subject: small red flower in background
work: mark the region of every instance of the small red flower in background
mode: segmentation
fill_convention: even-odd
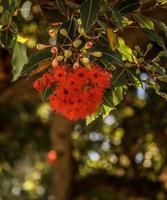
[[[47,155],[47,159],[49,164],[55,164],[57,160],[57,152],[53,150],[52,150],[50,151],[49,151]]]
[[[44,74],[41,78],[35,81],[34,86],[40,93],[47,87],[51,87],[52,85],[56,85],[54,92],[50,95],[48,99],[53,111],[58,112],[62,114],[70,120],[74,120],[83,119],[95,112],[96,112],[102,102],[105,90],[109,87],[110,83],[111,74],[106,71],[107,70],[100,68],[102,67],[94,66],[90,69],[83,67],[79,67],[71,71],[67,71],[65,66],[60,66],[51,69],[48,73]]]

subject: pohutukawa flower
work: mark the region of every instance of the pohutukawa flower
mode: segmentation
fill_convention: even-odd
[[[47,98],[53,110],[54,111],[62,114],[69,119],[72,120],[84,119],[91,114],[97,111],[103,100],[104,93],[106,89],[110,86],[111,74],[106,70],[98,66],[94,66],[89,69],[81,66],[75,69],[67,70],[66,66],[59,66],[55,68],[51,68],[49,72],[45,74],[39,79],[35,81],[34,86],[37,91],[41,93],[46,87],[50,87],[54,86],[55,88],[54,92]]]

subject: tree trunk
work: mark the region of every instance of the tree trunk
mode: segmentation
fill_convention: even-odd
[[[53,120],[53,124],[51,132],[51,137],[53,148],[57,153],[58,155],[58,159],[55,165],[53,181],[53,189],[55,200],[69,200],[71,199],[72,191],[73,175],[72,162],[71,139],[71,131],[72,133],[74,127],[74,123],[58,115],[56,115]]]

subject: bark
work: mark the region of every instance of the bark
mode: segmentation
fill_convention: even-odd
[[[56,163],[55,164],[55,168],[53,178],[53,187],[54,199],[57,200],[70,200],[71,198],[72,193],[73,177],[72,161],[71,140],[71,131],[72,133],[74,127],[74,123],[58,115],[56,115],[53,120],[53,124],[51,132],[51,137],[53,148],[57,153],[58,155],[58,159]]]

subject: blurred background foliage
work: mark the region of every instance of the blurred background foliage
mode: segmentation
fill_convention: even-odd
[[[151,199],[164,200],[167,198],[167,153],[166,149],[167,133],[167,117],[166,112],[167,106],[165,101],[154,93],[146,90],[140,91],[132,90],[126,97],[125,101],[121,104],[117,110],[104,118],[99,118],[87,127],[81,122],[76,124],[72,135],[72,153],[74,158],[75,174],[75,186],[74,191],[76,199],[95,199],[99,200],[118,199],[122,200],[126,199],[133,200],[131,199],[153,200]],[[54,167],[59,161],[56,156],[53,155],[49,132],[51,128],[52,115],[49,107],[46,103],[42,103],[22,100],[18,97],[12,101],[8,101],[6,107],[1,107],[0,116],[1,123],[0,132],[0,199],[21,199],[42,199],[53,199],[52,194],[51,179]]]
[[[86,127],[84,122],[77,122],[71,135],[74,175],[73,199],[80,200],[167,200],[167,150],[166,146],[167,138],[167,105],[165,100],[155,94],[155,92],[144,87],[130,90],[121,104],[109,115],[104,118],[99,117],[96,121]],[[5,58],[4,64],[9,65],[7,70],[1,66],[0,71],[0,159],[0,200],[54,200],[54,187],[52,187],[52,179],[54,168],[59,162],[57,152],[53,150],[50,134],[52,123],[53,115],[48,104],[40,101],[37,96],[31,88],[31,81],[25,83],[24,77],[16,83],[9,83],[11,76],[10,62]],[[41,10],[36,2],[31,9],[31,14],[25,22],[23,17],[18,19],[17,23],[20,34],[17,40],[22,41],[26,40],[25,44],[28,48],[29,53],[33,52],[37,42],[49,40],[49,36],[46,35],[47,25],[46,19],[41,16]],[[22,89],[19,93],[17,92],[24,85],[29,90]],[[166,87],[162,85],[163,91],[166,92]],[[0,7],[0,14],[3,10],[2,4]],[[144,78],[147,74],[140,74]],[[165,4],[164,0],[161,4]]]

